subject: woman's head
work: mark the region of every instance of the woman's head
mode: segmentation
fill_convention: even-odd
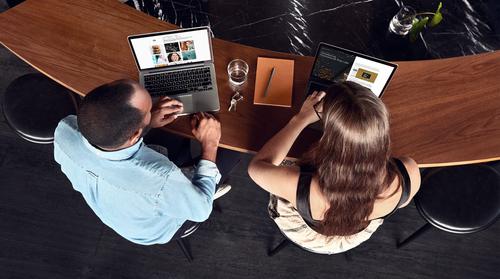
[[[180,56],[179,54],[174,52],[175,53],[170,53],[168,56],[168,60],[171,62],[175,62],[180,61]]]
[[[321,102],[317,107],[324,129],[324,133],[321,142],[332,148],[336,148],[340,151],[344,151],[346,147],[349,147],[365,151],[359,156],[367,156],[384,151],[388,152],[390,143],[389,134],[389,114],[383,102],[378,98],[368,89],[353,82],[345,82],[332,85],[327,91],[327,93]],[[340,149],[339,143],[342,143],[342,149]]]
[[[328,89],[325,96],[317,108],[324,128],[324,132],[319,142],[306,156],[304,163],[311,164],[316,168],[322,194],[326,197],[330,205],[320,229],[325,235],[349,235],[361,230],[367,225],[367,219],[373,209],[374,202],[380,192],[388,183],[394,179],[395,170],[390,161],[389,115],[384,103],[369,90],[353,82],[336,83]]]

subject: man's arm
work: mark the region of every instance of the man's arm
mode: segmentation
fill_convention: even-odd
[[[209,216],[212,210],[213,196],[217,185],[221,177],[215,163],[205,160],[201,160],[196,167],[195,173],[191,181],[183,174],[179,168],[175,168],[169,175],[163,188],[158,196],[160,211],[163,214],[177,218],[200,222],[205,221]]]
[[[221,176],[215,163],[218,145],[221,135],[220,123],[212,115],[205,113],[200,113],[193,116],[191,123],[193,135],[200,143],[202,147],[202,158],[198,164],[192,181],[189,181],[178,168],[173,173],[169,175],[168,182],[162,194],[168,206],[173,213],[168,215],[179,218],[184,218],[193,221],[200,222],[206,220],[210,214],[212,209],[213,197],[217,183],[219,183]]]
[[[192,132],[195,137],[200,143],[202,147],[202,159],[210,161],[215,163],[219,141],[221,136],[221,128],[220,123],[213,115],[206,113],[201,112],[201,113],[194,115],[191,120]]]

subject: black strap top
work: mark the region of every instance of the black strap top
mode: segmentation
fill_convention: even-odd
[[[296,195],[297,210],[301,216],[308,225],[313,228],[319,224],[318,220],[313,219],[310,208],[310,186],[312,178],[314,173],[314,169],[309,166],[301,166]],[[394,161],[402,176],[402,194],[400,199],[398,203],[394,209],[388,214],[381,218],[385,219],[390,216],[403,204],[409,200],[411,189],[411,184],[409,175],[403,163],[399,159],[393,158]]]

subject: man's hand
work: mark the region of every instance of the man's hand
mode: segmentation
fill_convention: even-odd
[[[202,149],[202,159],[209,160],[215,162],[216,157],[217,149],[221,135],[221,126],[219,121],[212,115],[208,113],[201,112],[193,116],[191,120],[192,132],[196,139],[201,143]]]
[[[151,113],[151,117],[150,126],[153,128],[157,128],[162,127],[172,122],[176,119],[178,114],[183,111],[183,105],[180,101],[166,97],[162,97],[153,107]]]

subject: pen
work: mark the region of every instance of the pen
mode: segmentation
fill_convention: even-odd
[[[271,83],[273,77],[275,73],[275,67],[273,67],[271,71],[271,74],[270,74],[268,82],[265,90],[263,96],[266,97]]]

